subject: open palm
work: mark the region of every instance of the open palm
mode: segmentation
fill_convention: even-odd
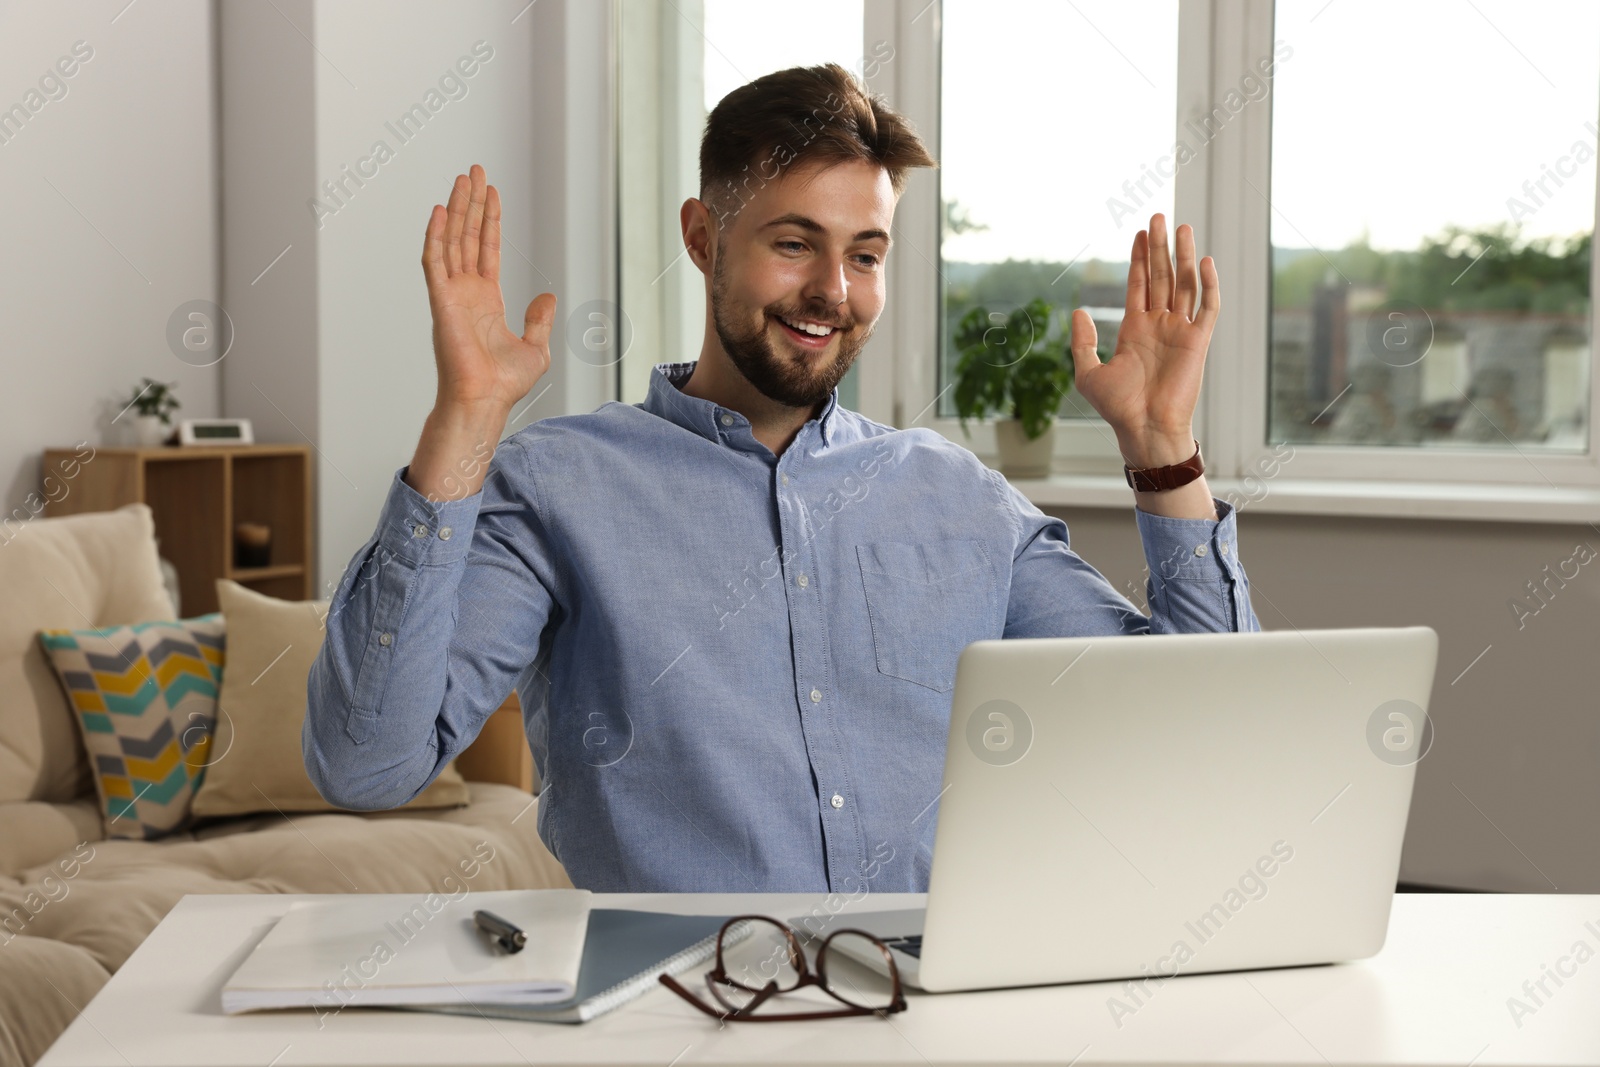
[[[435,204],[428,223],[422,260],[433,321],[433,339],[439,379],[439,400],[445,404],[508,409],[529,391],[550,366],[549,340],[556,304],[554,294],[541,294],[526,308],[524,333],[520,338],[507,327],[499,277],[501,235],[499,194],[493,185],[487,185],[483,167],[473,164],[468,175],[458,175],[446,208]]]
[[[1131,256],[1124,316],[1111,360],[1102,364],[1097,355],[1097,332],[1088,311],[1080,308],[1072,314],[1072,351],[1075,386],[1116,432],[1125,454],[1145,448],[1181,447],[1182,453],[1163,462],[1179,462],[1193,451],[1190,435],[1208,345],[1220,310],[1220,286],[1214,262],[1209,255],[1196,264],[1193,231],[1186,223],[1177,227],[1177,274],[1168,253],[1166,221],[1160,213],[1152,217],[1149,231],[1141,230],[1135,237]]]

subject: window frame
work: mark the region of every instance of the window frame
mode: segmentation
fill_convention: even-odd
[[[1593,366],[1600,332],[1600,270],[1591,265],[1589,441],[1587,453],[1546,453],[1513,445],[1510,450],[1298,444],[1285,463],[1267,437],[1270,303],[1271,96],[1267,107],[1246,106],[1175,179],[1176,221],[1192,224],[1200,253],[1214,256],[1221,274],[1223,311],[1212,339],[1194,425],[1206,458],[1208,483],[1218,498],[1260,486],[1264,471],[1275,471],[1264,495],[1248,494],[1246,505],[1266,511],[1590,522],[1600,518],[1600,372]],[[888,307],[861,363],[862,413],[902,428],[927,426],[995,464],[993,424],[969,422],[970,438],[955,419],[935,416],[940,290],[938,259],[940,199],[938,170],[913,170],[893,222],[896,252],[888,268]],[[1206,114],[1274,44],[1274,0],[1183,0],[1179,13],[1177,126]],[[867,82],[913,122],[935,158],[939,158],[940,0],[865,0],[865,47],[887,40],[895,53]],[[1131,505],[1114,441],[1103,425],[1057,421],[1054,476],[1015,483],[1038,504]]]
[[[887,268],[887,307],[871,342],[858,361],[861,366],[860,401],[862,413],[902,428],[928,427],[991,462],[996,456],[995,434],[991,420],[968,420],[969,437],[957,418],[938,417],[937,357],[939,344],[941,183],[939,169],[913,169],[894,215],[893,234],[896,249]],[[941,157],[939,107],[942,59],[939,42],[942,9],[939,0],[864,0],[866,54],[885,41],[894,49],[892,61],[882,64],[866,79],[869,90],[880,93],[911,122],[935,159]],[[1121,475],[1122,460],[1111,431],[1098,419],[1056,421],[1054,469],[1065,473]],[[1196,428],[1199,437],[1201,417],[1197,411]]]

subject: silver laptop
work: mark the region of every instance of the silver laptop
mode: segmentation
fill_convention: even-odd
[[[949,991],[1093,980],[1126,979],[1346,961],[1375,955],[1384,944],[1415,772],[1433,737],[1426,715],[1437,659],[1437,634],[1429,627],[977,641],[958,660],[926,911],[871,911],[871,898],[836,915],[835,926],[861,928],[891,942],[902,979],[915,989]],[[881,956],[860,940],[842,938],[868,950],[855,958],[886,974]],[[816,918],[796,917],[790,923],[803,933]]]

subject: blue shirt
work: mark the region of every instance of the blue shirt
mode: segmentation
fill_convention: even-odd
[[[429,784],[516,687],[541,784],[537,831],[579,887],[611,892],[708,891],[829,892],[926,891],[957,656],[967,643],[985,638],[1257,630],[1230,505],[1216,500],[1217,521],[1134,513],[1149,568],[1147,618],[1070,548],[1066,524],[1045,514],[969,451],[927,428],[895,429],[838,406],[836,391],[779,458],[757,439],[742,414],[679,392],[694,363],[657,364],[643,404],[607,403],[591,414],[545,418],[505,438],[494,453],[481,491],[463,499],[432,503],[395,476],[373,537],[356,553],[330,603],[324,644],[309,674],[303,752],[310,779],[330,802],[363,811],[403,805]]]

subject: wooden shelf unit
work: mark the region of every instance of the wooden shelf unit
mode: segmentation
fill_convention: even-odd
[[[48,503],[45,514],[55,516],[113,509],[140,501],[151,507],[161,555],[177,568],[183,618],[218,610],[214,581],[224,576],[266,595],[293,600],[312,599],[312,498],[310,446],[286,444],[98,448],[87,462],[72,448],[44,450],[41,472],[68,487],[61,500]],[[272,527],[269,566],[243,568],[235,566],[233,530],[236,522],[258,522]]]

